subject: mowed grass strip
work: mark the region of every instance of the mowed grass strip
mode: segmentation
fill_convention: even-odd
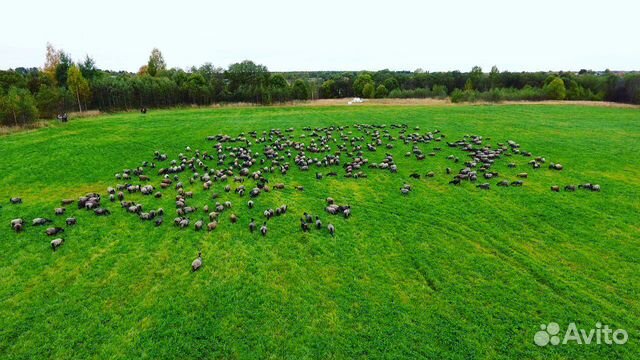
[[[614,109],[593,107],[508,105],[504,106],[257,108],[173,110],[119,114],[55,125],[30,132],[0,137],[0,292],[0,357],[10,359],[57,358],[416,358],[630,358],[639,352],[640,174],[636,155],[640,150],[640,113],[635,109]],[[403,155],[412,148],[396,141],[395,148],[365,154],[371,162],[380,162],[386,152],[393,153],[400,171],[396,174],[366,169],[367,179],[330,178],[315,180],[313,168],[305,174],[293,168],[286,176],[272,174],[271,183],[284,182],[287,188],[259,196],[254,210],[246,209],[247,198],[225,193],[220,182],[207,194],[195,183],[192,205],[212,204],[210,192],[221,193],[220,201],[232,201],[240,222],[231,225],[226,211],[214,233],[179,230],[172,226],[174,190],[166,190],[163,200],[131,195],[150,209],[162,207],[169,212],[159,229],[107,203],[114,215],[100,218],[69,205],[67,215],[79,218],[77,227],[65,227],[65,245],[53,254],[43,228],[29,226],[34,217],[51,217],[61,226],[65,219],[52,214],[62,198],[75,198],[93,190],[104,194],[107,186],[115,185],[114,173],[140,165],[158,150],[174,158],[187,146],[204,151],[212,148],[206,136],[294,127],[298,136],[304,126],[352,125],[357,123],[419,126],[421,132],[440,129],[450,142],[468,134],[483,135],[491,145],[513,139],[524,149],[566,166],[564,171],[532,170],[523,156],[499,161],[495,168],[505,179],[516,180],[515,174],[525,171],[531,175],[522,188],[497,188],[484,192],[468,184],[458,187],[447,185],[446,166],[456,171],[462,166],[445,159],[448,154],[464,155],[441,144],[417,145],[427,153],[436,145],[444,150],[420,163]],[[535,346],[533,336],[541,324],[551,322],[591,329],[598,322],[627,330],[631,340],[623,346]],[[262,210],[288,204],[289,212],[270,221],[266,239],[246,230],[251,217],[262,223]],[[324,224],[333,223],[337,229],[335,239],[325,231],[300,232],[298,221],[303,212],[321,215]],[[323,211],[327,195],[353,207],[352,218],[330,217]],[[603,192],[551,193],[549,186],[598,182]],[[29,222],[25,233],[14,234],[7,223],[18,216]],[[201,249],[205,264],[199,273],[191,274],[189,265]],[[435,178],[409,179],[413,172],[435,171]],[[399,187],[408,182],[414,189],[409,196],[400,196]],[[10,196],[22,196],[24,205],[8,205]],[[511,160],[518,163],[516,170],[506,167]],[[198,211],[191,222],[207,215]]]

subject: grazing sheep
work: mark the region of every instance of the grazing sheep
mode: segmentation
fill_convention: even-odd
[[[194,226],[195,226],[195,231],[199,231],[202,230],[204,223],[202,219],[196,222]]]
[[[574,185],[566,185],[564,188],[565,191],[573,192],[576,191],[577,187]]]
[[[64,232],[64,229],[59,227],[54,227],[52,228],[48,228],[45,232],[46,235],[49,236],[53,236],[58,234],[59,233]]]
[[[490,184],[488,183],[484,183],[482,184],[476,185],[476,187],[484,190],[489,190],[490,188]]]
[[[316,219],[315,224],[317,229],[321,229],[322,227],[322,223],[320,219],[319,220],[319,216],[316,216]]]
[[[326,200],[327,204],[331,205],[335,203],[334,199],[330,197],[327,197]]]
[[[54,251],[55,252],[59,246],[60,247],[63,243],[64,245],[64,239],[60,238],[58,238],[53,240],[52,240],[50,244],[51,244],[52,251]]]
[[[156,227],[161,226],[163,222],[163,217],[160,217],[156,219],[154,223]]]
[[[218,224],[217,221],[214,220],[209,223],[208,223],[207,227],[208,231],[212,231],[216,229]]]
[[[62,215],[66,212],[66,208],[57,208],[54,210],[55,214],[56,215]]]
[[[601,190],[601,189],[600,185],[596,184],[594,184],[593,186],[592,184],[591,190],[595,192],[600,192]]]
[[[15,205],[16,204],[20,204],[22,203],[22,199],[19,197],[13,197],[11,198],[10,199],[10,203]]]
[[[249,229],[252,234],[256,229],[257,226],[254,219],[252,218],[251,217],[251,221],[249,225]]]
[[[560,187],[556,185],[552,186],[551,187],[551,191],[554,192],[558,192],[560,191]],[[565,188],[566,190],[566,187]]]
[[[52,220],[44,218],[34,218],[32,222],[32,226],[38,226],[45,225],[45,224],[53,222]]]
[[[179,225],[178,225],[180,229],[183,229],[188,227],[190,222],[188,218],[184,218],[180,220]]]
[[[509,182],[507,180],[503,180],[499,182],[498,181],[497,186],[503,187],[507,187],[509,186]]]
[[[66,219],[66,225],[71,226],[76,225],[77,223],[77,219],[75,217],[71,217]]]
[[[192,271],[193,273],[201,268],[203,263],[202,258],[202,252],[200,252],[199,251],[198,256],[195,260],[194,259],[191,265]]]
[[[518,181],[513,181],[511,184],[511,186],[515,186],[517,187],[522,186],[524,182],[521,180],[516,180]]]
[[[11,227],[14,228],[15,228],[16,225],[20,225],[24,224],[24,220],[21,218],[17,218],[19,219],[15,219],[11,220]]]
[[[254,202],[251,200],[249,200],[247,204],[249,209],[252,209],[254,206]]]
[[[517,174],[517,177],[524,178],[528,178],[528,173],[521,173]]]
[[[305,212],[304,213],[304,218],[307,223],[312,223],[313,221],[313,217],[309,214]]]
[[[560,164],[558,164],[550,163],[549,168],[553,170],[562,170],[563,168],[564,167]]]
[[[267,222],[264,222],[260,229],[260,231],[263,237],[267,235],[268,229],[266,223]]]
[[[327,228],[329,232],[332,237],[335,235],[335,228],[333,224],[328,224]]]
[[[109,210],[104,208],[98,208],[94,210],[95,215],[100,216],[106,216],[111,214]]]
[[[308,232],[310,229],[309,224],[304,220],[306,219],[302,218],[300,220],[300,225],[303,232]]]
[[[351,215],[351,210],[350,206],[348,206],[343,210],[343,214],[344,218],[349,218]]]
[[[63,206],[67,206],[73,203],[75,201],[72,199],[64,199],[61,201],[61,205]]]
[[[17,233],[22,231],[23,229],[23,222],[17,222],[19,223],[12,224],[12,229]]]
[[[235,223],[234,224],[238,221],[238,216],[237,218],[236,214],[232,214],[231,213],[230,218],[231,223]]]

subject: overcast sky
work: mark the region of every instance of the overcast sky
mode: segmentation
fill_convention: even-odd
[[[43,66],[47,41],[69,53],[77,61],[89,53],[101,69],[137,71],[146,62],[153,47],[160,48],[169,67],[185,68],[209,62],[222,67],[248,58],[265,65],[272,71],[301,70],[377,70],[387,68],[394,70],[468,70],[479,64],[486,72],[495,64],[502,70],[520,71],[593,69],[640,70],[640,0],[583,1],[563,0],[493,0],[421,1],[415,0],[373,1],[326,0],[318,1],[288,0],[178,1],[174,2],[129,0],[92,1],[6,0],[0,7],[4,15],[0,24],[0,69]]]

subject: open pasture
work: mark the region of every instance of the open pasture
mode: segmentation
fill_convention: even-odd
[[[368,357],[525,358],[628,357],[638,352],[640,246],[640,170],[636,156],[640,148],[639,110],[572,106],[508,105],[425,107],[386,106],[201,109],[119,114],[71,122],[0,138],[0,326],[0,354],[3,358],[182,357],[209,358],[337,358]],[[553,321],[564,325],[573,322],[590,329],[597,322],[628,330],[630,341],[623,346],[536,346],[532,341],[541,324]],[[78,198],[92,192],[101,195],[96,207],[109,210],[105,217],[78,206]],[[349,216],[327,213],[327,196],[351,210]],[[565,185],[598,184],[601,190],[565,191]],[[264,212],[284,205],[287,212],[267,219]],[[54,213],[63,199],[73,199],[61,216]],[[63,227],[64,232],[52,237],[45,235],[47,227]],[[8,224],[19,217],[25,220],[19,233]],[[202,266],[193,273],[192,262],[202,251]],[[304,212],[312,216],[308,232],[302,229]],[[49,225],[32,226],[35,217],[53,220]],[[173,224],[176,217],[190,220],[183,229]],[[149,195],[142,195],[141,187],[154,186]],[[64,223],[69,216],[78,220],[76,226]],[[65,241],[52,251],[53,238]],[[10,204],[11,197],[21,197],[22,204]],[[266,235],[259,234],[263,222],[269,227]],[[119,191],[130,204],[122,208]],[[197,221],[203,220],[203,231],[195,231]],[[320,230],[315,227],[315,215],[323,222]],[[248,230],[253,218],[257,226],[255,233]],[[562,170],[550,168],[551,163],[562,164]],[[210,218],[218,202],[223,208]],[[327,228],[330,223],[336,228],[333,237]],[[111,186],[115,201],[108,200]],[[215,220],[215,230],[206,229]]]

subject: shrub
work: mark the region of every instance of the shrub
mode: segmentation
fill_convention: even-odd
[[[566,95],[566,90],[564,82],[560,77],[556,77],[547,85],[544,88],[546,94],[548,99],[555,100],[561,100],[565,99]]]
[[[385,98],[388,94],[387,88],[383,85],[381,84],[376,88],[375,95],[376,98]]]
[[[375,89],[373,83],[367,83],[364,87],[362,91],[362,93],[363,97],[368,98],[373,98],[375,95]]]

